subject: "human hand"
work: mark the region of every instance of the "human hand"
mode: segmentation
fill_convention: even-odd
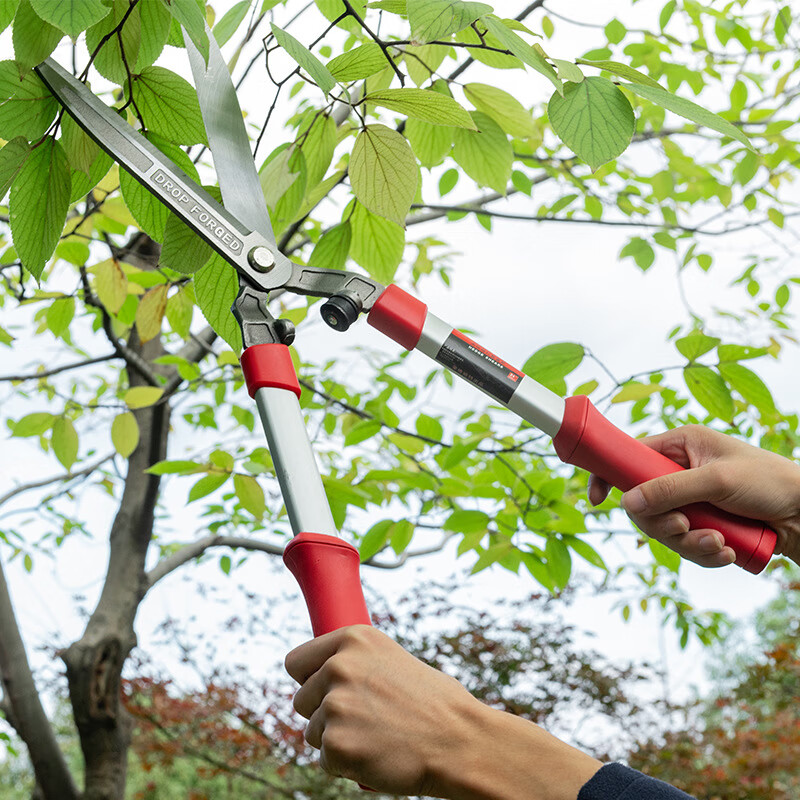
[[[676,509],[695,502],[708,502],[726,511],[768,523],[778,534],[776,551],[800,564],[800,466],[788,459],[745,443],[735,438],[700,425],[687,425],[643,440],[646,444],[687,469],[647,481],[622,495],[622,506],[631,519],[648,535],[660,541],[686,558],[706,567],[720,567],[734,562],[734,550],[725,546],[721,533],[710,530],[690,530],[687,516]],[[600,504],[608,493],[610,486],[593,474],[589,482],[589,500],[594,505]]]
[[[583,784],[600,768],[601,763],[555,738],[534,724],[482,704],[466,691],[456,680],[422,663],[378,630],[361,625],[342,628],[305,643],[288,654],[285,664],[290,675],[302,685],[294,697],[295,710],[309,721],[305,735],[307,742],[320,751],[320,765],[328,772],[387,793],[449,798],[453,800],[496,800],[500,797],[524,797],[530,800],[574,800]]]
[[[382,633],[368,626],[351,626],[321,636],[295,649],[287,655],[285,663],[288,673],[302,685],[294,697],[295,710],[309,721],[305,735],[307,743],[320,750],[320,765],[333,775],[350,778],[377,790],[399,794],[435,796],[435,777],[442,763],[462,748],[469,721],[482,705],[454,679],[424,664]]]

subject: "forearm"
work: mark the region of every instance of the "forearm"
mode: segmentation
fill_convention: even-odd
[[[476,703],[465,709],[461,735],[457,734],[453,742],[454,751],[443,750],[439,763],[434,763],[430,782],[435,796],[458,800],[576,800],[580,789],[602,766],[600,762],[554,737],[535,724]]]

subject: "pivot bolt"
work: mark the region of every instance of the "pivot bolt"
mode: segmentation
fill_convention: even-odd
[[[263,246],[256,246],[249,251],[248,258],[249,263],[257,272],[266,273],[272,270],[275,265],[275,256],[269,249]]]

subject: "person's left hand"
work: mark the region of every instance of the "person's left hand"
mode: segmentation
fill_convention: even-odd
[[[397,794],[437,796],[436,777],[442,764],[453,760],[471,741],[471,718],[480,714],[483,706],[454,679],[422,663],[385,635],[368,626],[359,625],[340,629],[305,643],[288,654],[285,664],[290,675],[302,685],[293,699],[295,710],[309,721],[305,736],[307,743],[320,750],[321,767],[331,774],[352,779],[377,790]]]

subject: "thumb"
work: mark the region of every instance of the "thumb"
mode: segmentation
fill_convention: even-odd
[[[725,498],[728,492],[719,465],[712,463],[661,476],[641,484],[623,494],[621,501],[625,512],[638,516],[648,516],[662,514],[677,508],[696,502],[706,502],[717,503]]]

